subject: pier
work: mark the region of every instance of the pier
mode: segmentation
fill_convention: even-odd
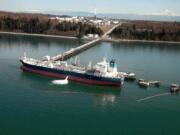
[[[89,48],[93,47],[95,44],[96,43],[101,40],[101,38],[97,38],[99,39],[96,39],[80,46],[79,47],[73,48],[68,51],[67,51],[62,54],[60,54],[51,58],[54,62],[55,61],[60,60],[61,61],[69,59],[69,58],[74,56],[82,52],[83,51],[88,49]]]
[[[70,49],[70,50],[65,52],[62,54],[60,54],[51,58],[52,62],[53,61],[61,60],[60,61],[66,60],[82,52],[83,51],[88,49],[94,46],[95,44],[96,46],[95,42],[96,43],[106,38],[107,38],[108,34],[110,34],[113,30],[121,25],[121,23],[120,23],[116,25],[111,28],[110,30],[105,33],[104,34],[103,36],[93,40],[78,47]]]

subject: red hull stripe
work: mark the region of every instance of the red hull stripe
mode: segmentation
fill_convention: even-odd
[[[87,79],[78,78],[78,77],[69,76],[69,80],[74,81],[75,81],[88,84],[100,85],[104,86],[102,85],[115,86],[119,86],[121,85],[120,82],[118,84],[116,83],[105,82],[93,80]],[[26,71],[38,74],[47,76],[55,78],[59,78],[63,79],[67,76],[66,75],[62,74],[51,73],[49,72],[37,70],[31,69],[24,66],[20,67],[25,71]]]

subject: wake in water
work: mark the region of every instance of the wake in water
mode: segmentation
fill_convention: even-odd
[[[168,92],[169,93],[163,93],[151,96],[144,98],[140,98],[142,99],[137,100],[137,102],[140,102],[152,99],[153,98],[164,96],[172,94]]]
[[[68,79],[68,75],[64,80],[53,80],[52,83],[56,85],[67,85],[69,83]]]

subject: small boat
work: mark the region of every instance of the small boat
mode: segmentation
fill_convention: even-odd
[[[150,82],[150,86],[159,87],[160,87],[160,83],[162,82],[159,81],[150,81],[149,84]]]
[[[175,93],[179,92],[180,89],[178,84],[172,84],[170,87],[170,91],[171,93]]]
[[[146,82],[145,81],[144,79],[140,79],[139,78],[138,83],[142,82]]]
[[[139,79],[138,82],[139,86],[144,87],[146,88],[150,86],[150,83],[145,81],[144,79]]]
[[[125,77],[125,80],[133,81],[136,80],[136,74],[134,73],[127,73]]]
[[[54,84],[60,85],[64,85],[68,84],[68,76],[63,80],[55,80],[51,82]]]
[[[139,86],[145,87],[149,87],[150,86],[149,82],[139,82]]]

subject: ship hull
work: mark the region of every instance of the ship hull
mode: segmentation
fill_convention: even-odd
[[[116,79],[112,78],[108,78],[91,75],[78,73],[75,72],[62,70],[50,68],[37,66],[36,65],[32,65],[25,63],[22,60],[21,62],[22,64],[21,69],[24,71],[29,72],[46,76],[53,78],[58,78],[63,79],[67,76],[69,76],[69,79],[67,80],[74,81],[81,83],[89,84],[93,85],[110,86],[114,86],[118,87],[121,86],[122,82],[121,78]]]

